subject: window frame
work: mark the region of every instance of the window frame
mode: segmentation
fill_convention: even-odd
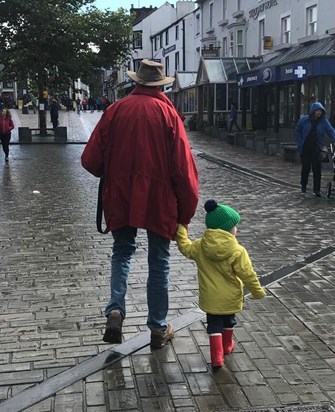
[[[308,36],[317,34],[317,4],[315,4],[308,7],[306,7],[306,35]],[[313,16],[315,19],[316,20],[313,20]],[[315,16],[314,17],[314,12],[315,12]]]

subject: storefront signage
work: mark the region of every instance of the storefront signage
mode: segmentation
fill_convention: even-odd
[[[217,48],[215,49],[202,49],[202,53],[201,51],[203,57],[218,57],[219,55],[219,49]]]
[[[239,88],[240,87],[245,87],[263,84],[274,83],[277,79],[276,72],[276,68],[274,67],[269,67],[265,68],[262,68],[261,70],[239,75],[237,80]]]
[[[280,81],[295,80],[302,80],[306,78],[307,78],[308,72],[308,65],[305,63],[297,63],[295,64],[288,65],[280,67]]]
[[[176,45],[173,45],[168,48],[164,49],[163,50],[162,52],[163,56],[164,56],[172,51],[176,49]]]
[[[277,0],[268,0],[261,4],[257,7],[249,11],[249,18],[252,18],[256,20],[259,16],[259,14],[272,7],[277,5],[278,4]]]

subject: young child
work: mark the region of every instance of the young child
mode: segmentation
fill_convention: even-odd
[[[235,314],[242,310],[244,301],[243,288],[244,283],[251,293],[254,299],[260,299],[267,295],[261,286],[246,249],[239,244],[236,239],[237,225],[240,221],[240,215],[231,207],[218,203],[214,200],[208,200],[205,204],[206,216],[205,221],[207,228],[202,237],[192,242],[188,237],[186,228],[179,224],[176,238],[179,250],[186,257],[195,261],[198,269],[199,293],[199,306],[207,315],[207,333],[209,334],[211,363],[213,368],[223,367],[225,355],[230,353],[234,350],[233,329],[237,322]]]

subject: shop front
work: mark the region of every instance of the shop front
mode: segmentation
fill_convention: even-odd
[[[264,63],[254,70],[238,75],[238,86],[242,94],[246,94],[246,90],[252,90],[252,130],[271,130],[276,133],[294,129],[297,122],[301,116],[308,113],[312,102],[319,101],[325,106],[327,115],[334,124],[335,118],[335,57],[331,57],[335,54],[335,39],[330,37],[308,45],[300,45]],[[245,102],[242,108],[242,113],[248,111],[248,106]]]

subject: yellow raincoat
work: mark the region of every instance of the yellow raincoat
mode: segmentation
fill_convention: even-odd
[[[266,294],[260,283],[256,273],[253,268],[248,254],[245,248],[240,245],[235,236],[228,232],[220,229],[207,229],[202,237],[192,242],[188,237],[186,228],[179,224],[176,238],[179,250],[186,257],[196,262],[198,270],[199,292],[199,307],[207,313],[219,315],[239,313],[242,310],[244,301],[243,288],[243,283],[249,289],[254,299],[262,299]]]

